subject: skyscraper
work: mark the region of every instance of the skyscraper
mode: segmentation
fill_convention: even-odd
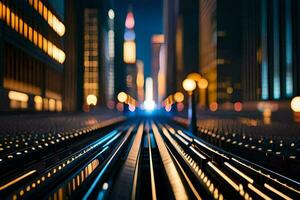
[[[126,87],[127,93],[131,96],[135,98],[137,97],[137,88],[136,81],[137,77],[136,56],[136,49],[135,34],[134,29],[135,23],[133,11],[129,10],[126,17],[125,24],[124,38],[123,49],[123,60],[125,64],[126,68]]]
[[[32,0],[22,1],[0,1],[0,93],[1,97],[0,104],[0,110],[24,109],[28,110],[45,111],[62,111],[63,76],[64,64],[66,58],[66,54],[64,50],[63,41],[66,29],[62,14],[53,9],[49,1]]]
[[[151,58],[152,69],[153,87],[153,100],[156,102],[157,106],[160,102],[159,99],[159,79],[160,61],[160,54],[161,48],[164,43],[164,35],[153,35],[152,38],[152,60]]]
[[[87,108],[87,96],[92,95],[97,96],[97,105],[107,106],[109,101],[114,99],[114,51],[114,12],[111,8],[110,1],[101,1],[101,2],[93,0],[83,1],[69,1],[67,0],[68,4],[66,7],[66,17],[70,25],[70,29],[68,33],[68,39],[66,42],[66,46],[70,52],[70,59],[66,63],[66,76],[68,76],[70,83],[66,90],[71,96],[66,96],[66,102],[71,104],[70,110],[79,110]],[[71,74],[67,75],[69,71]]]

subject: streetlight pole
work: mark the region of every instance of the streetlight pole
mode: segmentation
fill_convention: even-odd
[[[197,85],[195,81],[191,79],[185,79],[182,84],[185,91],[187,91],[189,99],[188,100],[189,105],[188,108],[189,108],[188,111],[189,129],[192,133],[193,134],[195,134],[197,131],[197,126],[196,109],[195,95],[194,90],[195,90]]]

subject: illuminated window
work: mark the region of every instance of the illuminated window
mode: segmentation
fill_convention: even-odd
[[[42,110],[43,104],[43,100],[41,96],[35,96],[34,99],[35,106],[35,110],[40,111]]]
[[[54,99],[49,99],[49,110],[51,111],[55,111],[56,105],[56,103]]]
[[[3,3],[2,5],[2,19],[5,20],[6,12],[6,7]]]
[[[38,0],[34,0],[34,7],[37,11],[38,9]]]
[[[57,100],[56,103],[56,111],[61,112],[62,110],[62,101],[61,100]]]
[[[19,18],[16,14],[15,16],[15,29],[18,33],[19,29]]]
[[[44,6],[43,9],[43,16],[46,21],[48,21],[48,10],[46,6]]]
[[[42,15],[43,17],[43,4],[40,0],[39,2],[39,10],[38,10],[41,16]]]
[[[3,5],[0,1],[0,19],[3,19]]]
[[[37,33],[34,29],[33,34],[33,40],[35,45],[39,44],[38,43],[38,38]]]
[[[43,44],[43,38],[41,34],[39,32],[38,37],[38,44],[39,48],[41,48],[42,50]]]
[[[48,23],[52,28],[53,24],[53,16],[50,10],[48,10]]]
[[[31,5],[33,5],[33,0],[28,0],[28,3]]]
[[[98,82],[99,78],[98,59],[98,27],[97,29],[98,23],[98,14],[97,10],[93,9],[85,9],[84,12],[84,67],[84,99],[86,100],[88,95],[93,95],[98,96],[98,88],[99,90]]]
[[[52,56],[52,52],[53,54],[52,49],[52,44],[49,40],[48,43],[48,55],[51,56]]]
[[[48,47],[47,43],[47,39],[45,38],[43,38],[43,49],[47,54]]]
[[[6,8],[6,21],[9,26],[10,24],[10,10],[7,6]]]
[[[49,102],[47,98],[44,98],[43,103],[44,110],[48,110],[49,108]]]
[[[13,12],[11,14],[11,26],[13,30],[15,27],[15,16]]]
[[[32,41],[32,37],[33,37],[32,33],[32,29],[29,25],[28,30],[28,37],[30,41]]]
[[[24,23],[24,32],[23,33],[25,38],[29,37],[28,36],[28,27],[27,23]]]
[[[21,19],[19,19],[19,33],[22,34],[23,34],[23,20]]]

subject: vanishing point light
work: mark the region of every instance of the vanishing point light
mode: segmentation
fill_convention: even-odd
[[[295,112],[300,112],[300,96],[296,96],[298,97],[294,97],[291,102],[291,109]]]
[[[128,96],[127,95],[125,92],[120,92],[117,97],[118,101],[122,103],[126,102]]]
[[[185,91],[190,92],[191,92],[196,89],[196,85],[197,86],[195,81],[191,79],[188,78],[186,79],[182,82],[182,85]]]

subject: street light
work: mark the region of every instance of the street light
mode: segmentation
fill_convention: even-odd
[[[194,90],[196,89],[197,85],[195,81],[191,79],[187,78],[182,83],[182,85],[185,91],[187,91],[189,98],[189,107],[188,112],[189,126],[190,130],[193,134],[196,133],[197,129],[196,109],[196,105],[195,98]]]
[[[126,102],[128,96],[127,95],[125,92],[120,92],[117,97],[118,101],[122,103]]]
[[[208,99],[208,95],[207,91],[208,83],[207,79],[203,78],[202,78],[197,82],[199,89],[200,87],[200,91],[201,97],[202,98],[201,105],[203,105],[205,108],[207,105]],[[203,101],[204,101],[204,104],[202,104]]]
[[[294,121],[298,123],[300,123],[300,96],[296,96],[298,97],[294,97],[291,102],[291,109],[293,110],[294,114]]]
[[[90,105],[96,106],[97,102],[97,97],[95,95],[91,94],[87,96],[86,101],[88,106],[92,106]]]

